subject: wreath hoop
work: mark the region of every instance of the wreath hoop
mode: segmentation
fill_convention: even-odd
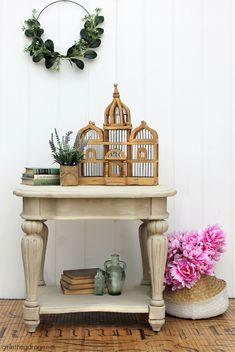
[[[25,47],[25,52],[29,53],[32,58],[33,62],[37,63],[44,59],[46,68],[59,71],[61,62],[66,59],[72,66],[74,65],[81,70],[83,70],[85,65],[81,58],[88,59],[94,59],[97,57],[97,53],[93,49],[98,48],[101,44],[101,37],[104,32],[104,29],[98,26],[104,22],[104,17],[100,15],[102,9],[95,9],[95,14],[90,14],[84,6],[72,0],[57,0],[50,3],[41,10],[37,16],[37,10],[33,10],[31,18],[25,21],[23,29],[24,33],[31,41],[29,45]],[[42,37],[44,30],[38,20],[42,13],[50,6],[60,2],[69,2],[78,5],[86,12],[86,16],[82,19],[84,22],[84,26],[80,32],[80,37],[72,46],[67,49],[66,56],[55,50],[54,42],[50,39],[43,40]]]

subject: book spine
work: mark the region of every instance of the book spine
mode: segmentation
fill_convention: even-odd
[[[28,173],[29,172],[34,174],[35,175],[47,174],[50,175],[50,174],[53,175],[59,175],[60,171],[59,168],[26,168],[26,173]]]
[[[62,278],[61,281],[60,281],[66,289],[72,290],[76,289],[77,290],[82,289],[80,290],[85,289],[94,289],[95,285],[94,282],[89,284],[69,284],[65,281]]]
[[[63,280],[69,284],[75,285],[74,284],[78,285],[85,284],[94,284],[94,277],[87,279],[79,278],[81,279],[72,279],[63,274],[62,273],[61,277]]]
[[[75,295],[90,294],[94,294],[95,292],[95,290],[94,289],[90,289],[74,290],[69,290],[67,289],[60,283],[62,291],[63,291],[63,294],[68,295]]]
[[[59,185],[60,183],[60,179],[32,179],[32,183],[26,183],[26,184],[35,186],[48,185]],[[22,184],[24,184],[24,178],[22,178]],[[28,181],[28,178],[27,179]]]
[[[55,175],[49,174],[45,175],[47,174],[42,174],[38,175],[34,175],[34,179],[46,179],[50,180],[48,179],[54,180],[52,179],[57,180],[61,177],[59,175]]]
[[[38,174],[32,175],[25,173],[24,172],[22,176],[23,178],[32,179],[57,179],[55,180],[59,179],[60,176],[55,174],[56,175],[48,174],[40,174],[40,175]]]
[[[35,186],[40,185],[58,185],[60,184],[60,180],[55,179],[49,180],[51,179],[36,179],[35,178],[34,183]]]

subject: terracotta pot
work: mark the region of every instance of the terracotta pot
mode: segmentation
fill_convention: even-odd
[[[63,186],[74,186],[78,185],[79,181],[79,170],[78,165],[71,166],[61,165],[60,166],[60,185]]]

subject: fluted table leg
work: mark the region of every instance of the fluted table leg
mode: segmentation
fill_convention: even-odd
[[[148,240],[149,233],[147,229],[147,220],[141,220],[144,222],[140,225],[139,230],[139,240],[140,244],[142,261],[143,277],[141,284],[144,285],[151,285],[151,280],[149,262],[148,258],[147,245],[147,238]]]
[[[38,286],[45,286],[46,284],[44,278],[44,271],[45,257],[47,245],[48,237],[48,228],[46,224],[44,222],[43,224],[43,228],[40,234],[41,238],[42,236],[43,244],[43,249],[41,262],[39,275]]]
[[[22,229],[26,235],[22,239],[21,245],[22,253],[23,264],[24,268],[26,289],[26,299],[24,303],[23,312],[24,321],[26,325],[29,332],[34,332],[39,324],[40,323],[39,314],[39,306],[37,300],[37,287],[38,283],[42,257],[43,247],[43,238],[39,235],[43,229],[43,223],[39,221],[25,221],[22,225]]]
[[[147,242],[148,254],[150,268],[152,287],[152,298],[149,307],[149,322],[151,326],[154,331],[159,331],[165,322],[165,306],[163,296],[163,284],[164,274],[167,256],[167,249],[168,245],[167,238],[163,235],[168,229],[167,221],[163,220],[152,220],[148,222],[147,227],[149,234]]]

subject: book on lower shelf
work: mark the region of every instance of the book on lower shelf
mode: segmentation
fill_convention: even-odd
[[[98,268],[91,268],[87,269],[65,270],[62,272],[61,277],[60,283],[62,291],[65,294],[94,294],[95,283],[94,280],[95,276],[97,272]]]
[[[88,287],[90,285],[94,285],[94,278],[84,279],[82,279],[74,280],[66,276],[67,275],[62,274],[61,276],[61,280],[63,280],[67,285],[71,285],[72,287],[77,286],[82,287],[80,286]]]
[[[65,270],[63,271],[63,275],[71,279],[72,280],[79,280],[90,279],[94,279],[95,275],[96,275],[97,271],[99,268],[90,268],[86,269]]]
[[[61,280],[60,283],[63,294],[70,295],[77,295],[90,294],[94,294],[94,287],[88,288],[74,289],[70,290],[72,289],[67,289],[63,284],[63,280]]]

